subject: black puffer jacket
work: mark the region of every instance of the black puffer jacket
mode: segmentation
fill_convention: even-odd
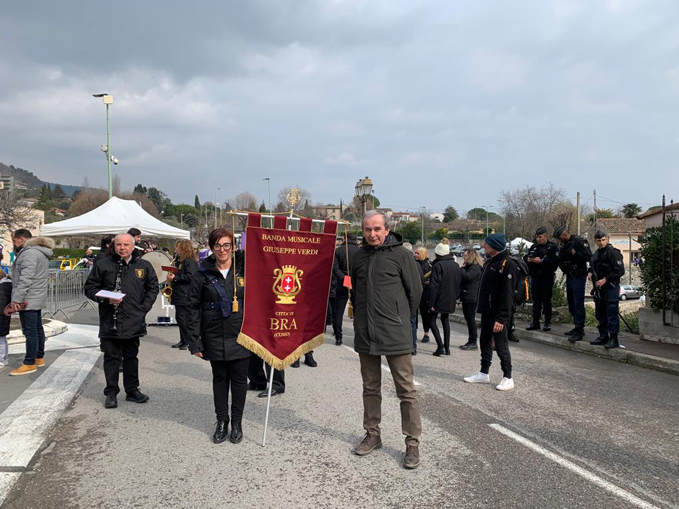
[[[195,274],[190,285],[189,296],[189,305],[187,309],[187,326],[189,334],[189,349],[191,353],[202,352],[204,359],[215,361],[229,361],[247,358],[251,356],[250,352],[236,342],[241,328],[243,316],[244,280],[244,254],[241,250],[235,253],[237,296],[239,307],[238,312],[232,312],[228,317],[224,317],[220,306],[223,301],[214,285],[210,280],[212,276],[217,280],[216,284],[222,285],[228,300],[225,304],[227,310],[231,310],[234,292],[234,275],[233,264],[225,279],[215,265],[215,256],[211,255],[201,262],[199,270]]]
[[[487,259],[484,265],[480,283],[480,288],[477,312],[483,315],[489,315],[496,321],[508,325],[514,309],[514,284],[519,274],[515,262],[510,259],[509,250],[505,250]]]
[[[133,255],[128,265],[123,263],[123,267],[120,291],[126,295],[118,307],[117,318],[117,330],[113,330],[114,305],[110,304],[107,299],[100,299],[94,295],[101,290],[115,291],[120,258],[116,253],[111,256],[101,259],[95,263],[84,286],[85,296],[99,303],[99,315],[100,321],[99,338],[136,338],[146,335],[146,314],[151,310],[159,292],[158,280],[152,265],[147,261]]]
[[[347,267],[347,250],[349,255],[349,262],[351,258],[359,249],[355,241],[349,240],[336,248],[335,252],[333,270],[333,280],[336,287],[336,296],[346,296],[348,290],[344,285],[344,276],[349,274]]]
[[[455,304],[460,291],[461,275],[460,268],[452,255],[448,254],[443,256],[438,257],[432,262],[430,293],[428,307],[438,313],[453,313],[455,310]]]
[[[461,285],[460,300],[464,303],[474,303],[478,302],[479,286],[481,278],[482,269],[480,265],[475,263],[471,264],[467,264],[461,268]]]
[[[355,333],[354,348],[356,352],[372,355],[402,355],[412,353],[412,334],[410,320],[419,305],[422,289],[420,276],[412,252],[402,247],[402,237],[398,234],[390,232],[382,245],[375,247],[366,244],[354,254],[350,261],[351,279],[355,298],[354,319],[354,329]]]
[[[428,305],[429,301],[430,292],[431,274],[432,266],[431,262],[427,259],[423,260],[416,260],[420,267],[422,274],[422,280],[423,290],[421,298],[421,302]]]
[[[192,279],[194,275],[198,270],[198,264],[194,258],[188,258],[182,262],[176,262],[175,266],[178,266],[178,271],[175,275],[172,285],[172,297],[171,301],[174,306],[187,306],[188,304],[189,291]]]
[[[9,335],[11,316],[5,316],[2,312],[4,309],[11,301],[12,284],[10,278],[4,278],[0,283],[0,336],[5,336]]]

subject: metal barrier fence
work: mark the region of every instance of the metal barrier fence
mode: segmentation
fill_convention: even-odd
[[[68,317],[64,310],[77,307],[82,308],[88,305],[95,307],[93,303],[84,295],[84,285],[90,272],[89,268],[84,270],[50,270],[48,276],[48,284],[47,305],[43,312],[43,314],[55,319],[60,312],[65,317]]]

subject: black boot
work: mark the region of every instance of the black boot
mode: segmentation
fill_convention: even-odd
[[[609,340],[610,339],[607,333],[600,333],[599,337],[592,341],[590,341],[590,345],[599,346],[605,345]]]
[[[527,327],[526,328],[527,331],[539,330],[540,329],[540,325],[539,321],[534,321]]]
[[[421,341],[421,343],[428,343],[430,340],[428,334],[425,333]]]
[[[547,331],[545,332],[551,331],[551,322],[549,321],[545,321],[543,328],[543,331]]]
[[[434,353],[432,354],[435,356],[440,356],[444,354],[444,350],[443,347],[438,347]]]
[[[618,339],[618,335],[616,334],[610,334],[610,339],[606,342],[604,346],[606,349],[610,349],[619,348],[620,346]]]
[[[110,394],[106,395],[106,399],[104,405],[104,407],[108,409],[112,408],[116,408],[118,406],[117,401],[117,396],[114,392]]]
[[[240,420],[236,421],[234,420],[231,425],[230,441],[235,444],[240,443],[243,437],[242,429]]]
[[[305,359],[304,364],[312,368],[317,367],[318,363],[314,360],[313,356],[313,352],[309,352],[311,353],[305,354]]]
[[[449,356],[450,355],[450,342],[449,338],[444,341],[444,354]]]
[[[226,440],[228,433],[227,434],[228,421],[224,420],[218,420],[215,431],[213,435],[213,442],[216,444],[222,443]]]
[[[341,346],[342,344],[342,335],[336,335],[336,343],[334,343],[338,346]]]
[[[585,336],[584,329],[584,327],[576,327],[574,331],[570,336],[568,339],[569,342],[574,343],[583,340]]]
[[[465,344],[460,346],[459,348],[462,350],[476,350],[477,348],[477,344],[478,343],[469,341]]]
[[[144,403],[148,401],[149,401],[149,396],[146,395],[142,393],[137,389],[134,390],[126,394],[126,401],[132,401],[138,403]]]
[[[576,332],[577,328],[577,327],[574,328],[564,333],[567,336],[571,336]]]
[[[291,367],[294,368],[299,368],[300,366],[300,362],[299,358],[291,364]]]

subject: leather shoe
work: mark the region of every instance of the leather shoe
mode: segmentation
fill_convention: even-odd
[[[104,405],[104,407],[108,409],[113,408],[117,408],[118,404],[117,403],[117,396],[114,392],[110,394],[106,395],[106,399]]]
[[[177,343],[172,345],[172,348],[177,348],[186,347],[187,345],[181,341]]]
[[[444,355],[448,355],[447,356],[451,355],[450,350],[449,348],[444,348]]]
[[[547,322],[546,321],[543,327],[543,331],[547,332],[551,331],[551,323]]]
[[[606,344],[609,340],[609,338],[607,334],[600,334],[595,340],[591,341],[590,340],[590,345],[598,346],[602,346]]]
[[[342,338],[337,338],[336,341],[336,346],[341,346],[342,344]]]
[[[132,401],[138,403],[144,403],[148,401],[150,397],[142,393],[138,390],[138,389],[130,393],[127,393],[126,397],[126,401]]]
[[[617,335],[614,335],[612,333],[609,339],[605,344],[604,346],[607,350],[616,348],[620,348],[618,337]]]
[[[540,329],[540,325],[539,322],[533,322],[527,327],[526,328],[527,331],[539,330]]]
[[[227,437],[227,431],[228,421],[218,420],[215,431],[213,435],[213,441],[216,445],[225,441]]]
[[[231,425],[230,441],[235,444],[241,443],[243,436],[242,429],[240,421],[234,421]]]
[[[576,327],[564,333],[564,335],[569,336],[573,335],[577,329],[577,327]]]
[[[475,350],[477,349],[477,345],[476,343],[468,342],[465,344],[460,346],[459,348],[462,350]]]
[[[295,368],[299,368],[300,366],[300,361],[298,358],[297,360],[293,362],[290,366],[290,367]]]
[[[304,364],[312,368],[317,367],[318,363],[314,360],[312,352],[310,353],[305,355],[305,359]]]
[[[582,340],[585,336],[583,328],[580,327],[575,329],[568,339],[569,342],[574,343]]]
[[[435,352],[433,352],[433,355],[439,357],[437,356],[441,356],[444,352],[443,348],[437,348]]]
[[[428,335],[426,334],[422,337],[421,343],[428,343],[430,340]]]
[[[272,389],[271,395],[274,396],[279,395],[284,393],[284,391],[278,390],[276,389]],[[268,390],[265,390],[258,394],[259,399],[260,398],[267,398],[268,396]]]
[[[247,389],[249,390],[253,390],[258,391],[266,390],[267,387],[254,384],[251,382],[249,382],[248,385]]]

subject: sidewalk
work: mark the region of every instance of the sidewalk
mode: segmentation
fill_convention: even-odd
[[[679,345],[669,344],[640,340],[638,335],[623,332],[619,333],[619,341],[625,348],[607,350],[601,346],[593,346],[588,343],[598,337],[598,330],[594,327],[585,327],[586,336],[584,340],[571,344],[563,333],[572,328],[572,324],[553,324],[551,332],[537,331],[527,331],[528,322],[516,320],[514,333],[517,338],[546,344],[595,356],[607,358],[620,362],[679,375]],[[463,316],[457,313],[450,315],[450,321],[460,324],[466,324]],[[481,326],[477,316],[477,326]],[[620,327],[624,327],[623,322]]]

